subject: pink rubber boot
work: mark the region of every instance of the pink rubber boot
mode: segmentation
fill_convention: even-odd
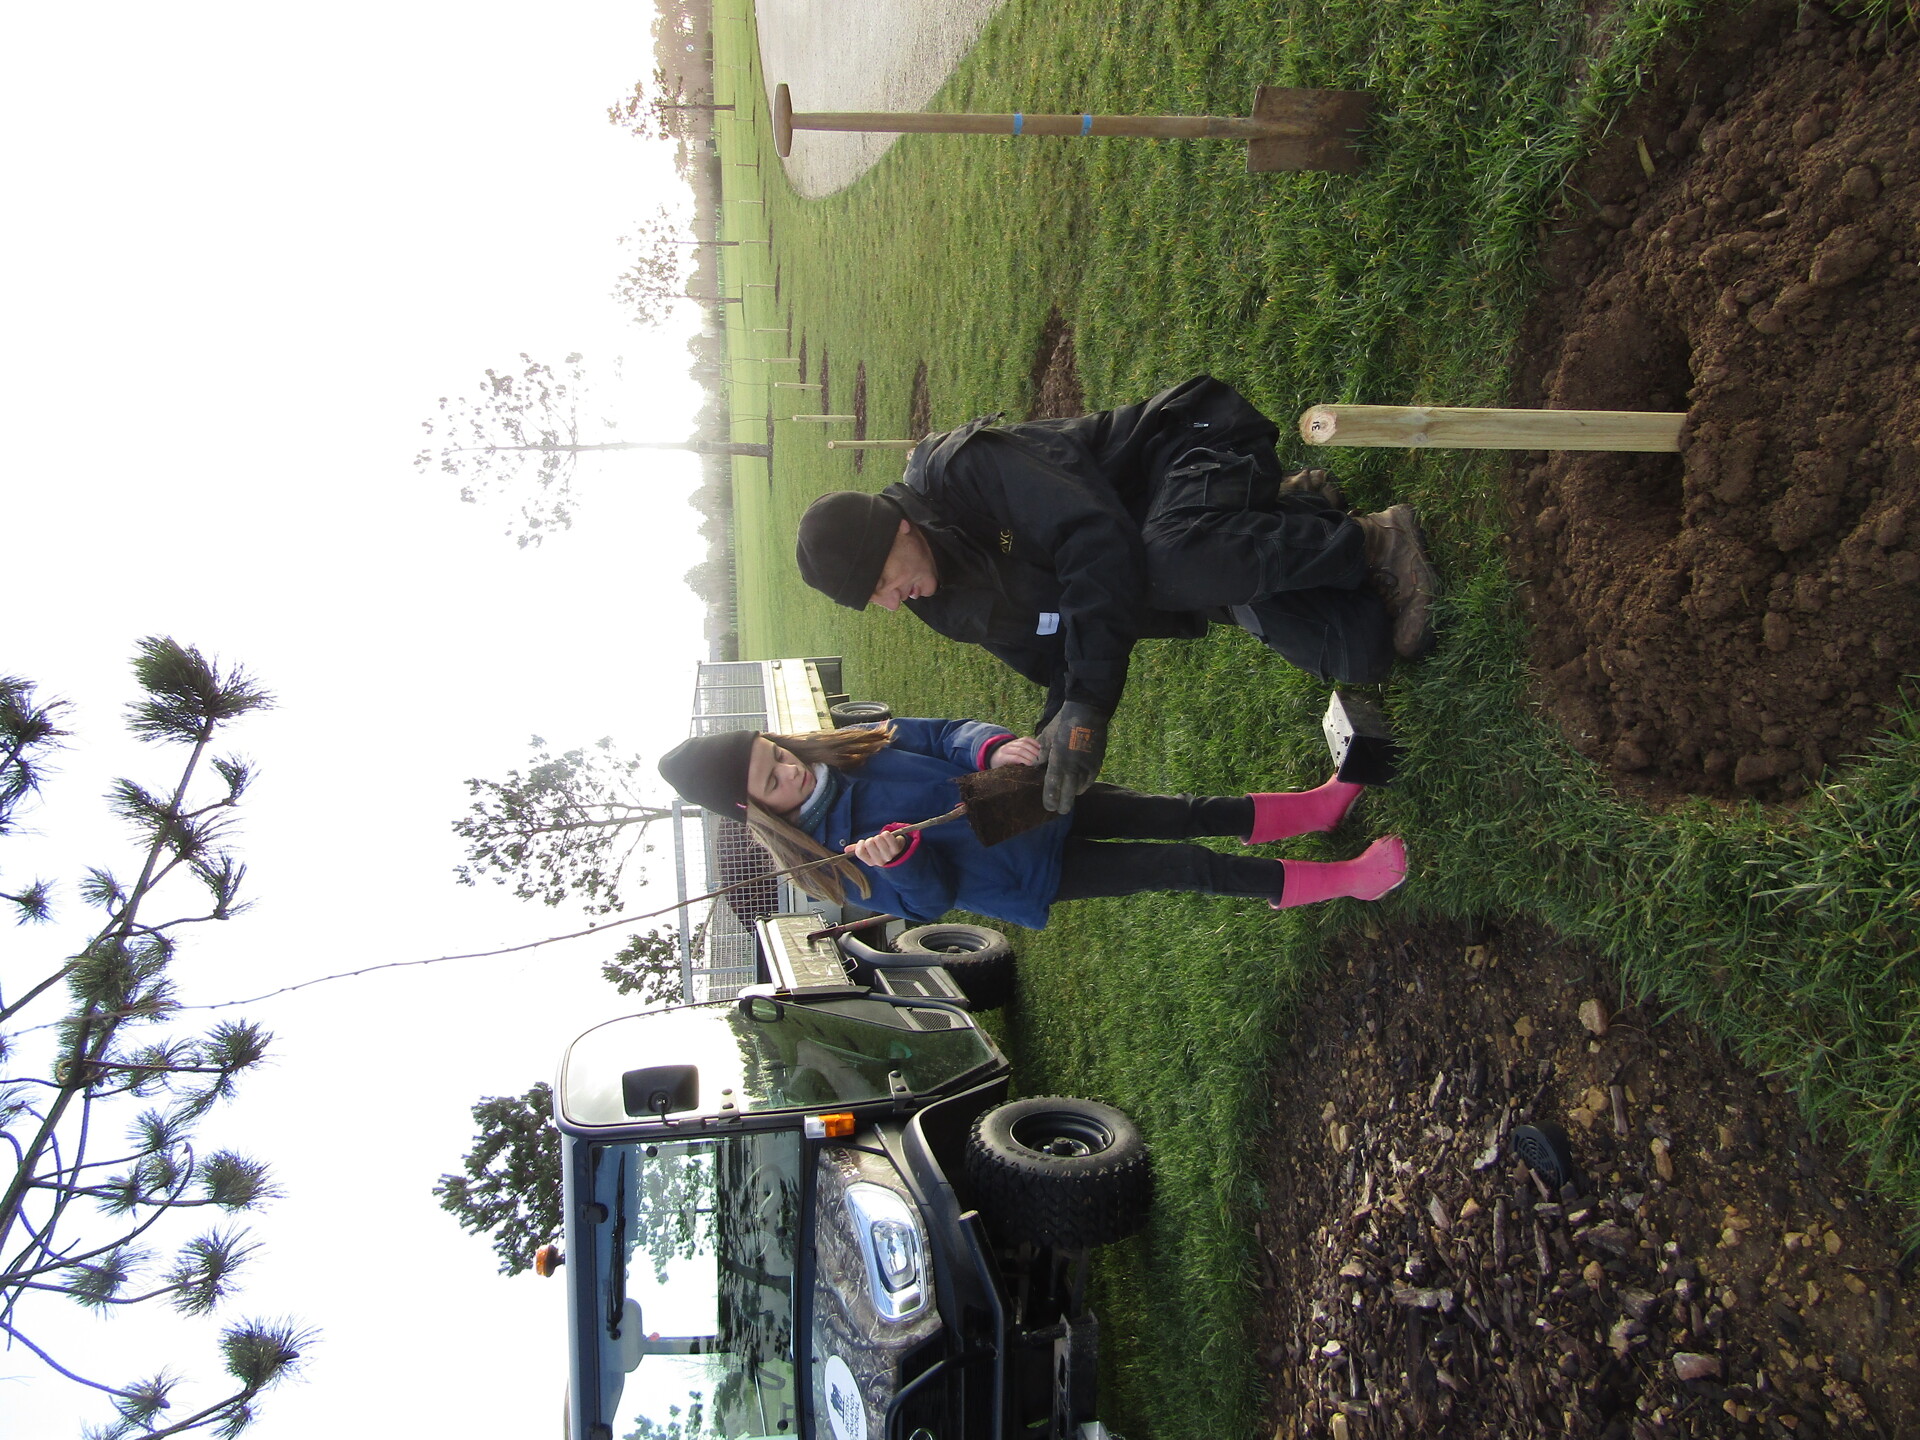
[[[1340,781],[1337,777],[1310,791],[1249,794],[1255,808],[1252,831],[1242,843],[1256,845],[1305,833],[1329,830],[1338,824],[1364,789],[1362,785]]]
[[[1373,902],[1403,884],[1408,870],[1404,841],[1398,836],[1384,836],[1374,842],[1360,856],[1341,862],[1318,862],[1283,860],[1284,882],[1282,899],[1270,902],[1274,909],[1285,909],[1335,898],[1350,898]]]

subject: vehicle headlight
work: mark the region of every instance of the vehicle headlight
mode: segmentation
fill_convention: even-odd
[[[930,1288],[925,1275],[925,1241],[918,1217],[904,1197],[888,1187],[859,1181],[847,1187],[846,1196],[856,1240],[868,1273],[869,1291],[877,1313],[884,1320],[899,1322],[913,1318],[927,1309]]]
[[[873,1222],[869,1229],[876,1255],[879,1277],[887,1292],[897,1292],[918,1283],[920,1271],[919,1242],[912,1228],[895,1220],[881,1219]]]

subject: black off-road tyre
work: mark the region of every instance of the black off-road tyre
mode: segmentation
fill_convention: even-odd
[[[849,701],[829,707],[829,716],[836,728],[877,723],[893,719],[892,708],[883,702],[873,701]]]
[[[926,955],[935,958],[956,982],[973,1010],[983,1012],[1001,1007],[1012,998],[1015,986],[1015,958],[1010,942],[999,932],[989,928],[958,923],[926,925],[902,932],[893,943],[895,951],[904,955]]]
[[[1111,1243],[1138,1232],[1147,1222],[1154,1189],[1148,1150],[1136,1124],[1120,1110],[1101,1103],[1063,1097],[1033,1097],[998,1106],[977,1119],[968,1146],[964,1169],[976,1203],[993,1231],[1004,1241],[1074,1249]]]

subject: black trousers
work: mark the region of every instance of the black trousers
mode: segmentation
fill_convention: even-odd
[[[1283,872],[1277,861],[1222,853],[1199,845],[1125,843],[1144,840],[1179,841],[1205,836],[1247,836],[1253,825],[1253,804],[1249,798],[1146,794],[1096,782],[1076,802],[1063,852],[1061,882],[1053,901],[1124,896],[1144,892],[1179,892],[1278,899],[1282,894]]]
[[[1368,584],[1364,536],[1352,518],[1315,496],[1279,496],[1277,467],[1269,447],[1255,454],[1195,447],[1159,480],[1141,530],[1146,549],[1150,607],[1179,611],[1230,609],[1235,621],[1292,664],[1325,682],[1362,684],[1384,682],[1393,663],[1392,624],[1383,602]]]

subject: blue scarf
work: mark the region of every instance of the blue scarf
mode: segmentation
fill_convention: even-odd
[[[809,797],[795,813],[791,822],[801,831],[809,833],[823,820],[845,782],[837,770],[823,762],[816,762],[813,767],[815,786]]]

